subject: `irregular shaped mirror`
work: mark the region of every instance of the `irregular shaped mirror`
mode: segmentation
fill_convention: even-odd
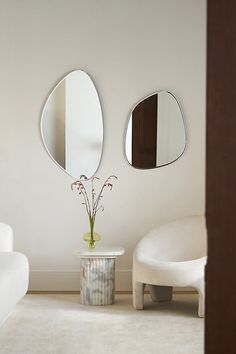
[[[171,163],[177,160],[184,152],[186,144],[186,136],[183,118],[180,107],[176,99],[171,93],[164,91],[160,91],[146,98],[137,104],[133,110],[129,119],[126,135],[125,153],[128,161],[133,167],[141,169],[150,169],[160,167]]]
[[[58,83],[49,96],[44,107],[41,120],[41,130],[43,141],[47,151],[53,160],[71,176],[78,179],[82,174],[90,178],[96,173],[101,159],[103,142],[103,123],[101,107],[97,91],[91,79],[88,74],[81,70],[77,70],[70,73]]]

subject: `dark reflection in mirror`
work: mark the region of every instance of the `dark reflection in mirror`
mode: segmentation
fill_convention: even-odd
[[[184,124],[182,114],[178,103],[174,96],[168,92],[162,91],[154,94],[146,98],[136,105],[130,117],[127,129],[126,140],[126,156],[129,162],[133,167],[141,169],[150,169],[163,166],[172,163],[181,156],[184,151],[186,143],[186,137]]]

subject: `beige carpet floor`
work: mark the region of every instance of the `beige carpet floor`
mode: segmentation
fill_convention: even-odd
[[[203,354],[204,320],[197,317],[197,295],[174,295],[174,300],[170,303],[150,303],[149,295],[145,295],[145,311],[137,311],[132,308],[132,295],[116,295],[116,305],[101,307],[84,306],[79,303],[79,295],[27,295],[18,305],[0,329],[0,354],[145,354]]]

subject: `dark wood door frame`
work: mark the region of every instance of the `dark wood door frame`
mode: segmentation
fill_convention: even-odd
[[[206,310],[205,333],[205,354],[236,354],[236,0],[208,0],[208,24],[207,75],[207,164],[206,187],[206,211],[208,234],[208,261],[206,269]]]

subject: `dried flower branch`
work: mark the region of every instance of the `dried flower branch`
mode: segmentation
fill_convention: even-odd
[[[94,182],[97,178],[98,181],[100,179],[96,176],[91,179],[91,199],[89,199],[87,191],[85,187],[84,182],[88,182],[88,180],[86,176],[85,175],[81,175],[79,180],[78,180],[71,185],[71,189],[74,190],[78,191],[79,195],[82,195],[83,199],[82,205],[84,205],[89,218],[91,237],[92,242],[93,240],[94,227],[96,216],[98,211],[103,211],[104,209],[103,205],[101,204],[101,200],[103,197],[103,193],[106,188],[112,190],[113,186],[112,179],[117,179],[117,176],[113,175],[109,176],[105,181],[100,190],[98,194],[97,194],[95,189]]]

